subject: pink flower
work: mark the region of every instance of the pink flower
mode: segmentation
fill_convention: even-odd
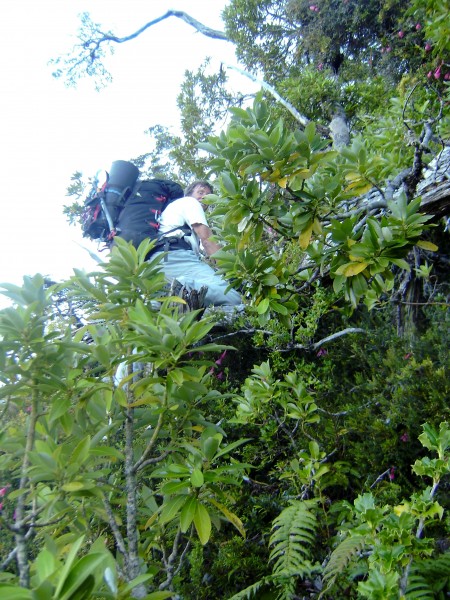
[[[415,27],[415,28],[418,32],[422,27],[420,23],[417,23]]]
[[[446,73],[444,77],[444,80],[450,80],[450,73]]]
[[[319,63],[317,67],[318,70],[321,71],[322,71],[324,66],[323,63]]]
[[[402,30],[398,32],[398,36],[399,38],[403,38],[404,37],[404,33]]]
[[[314,5],[310,5],[309,8],[311,11],[316,11],[316,8],[318,8]]]
[[[227,354],[227,350],[225,350],[215,362],[215,365],[220,366],[222,366],[221,365]],[[214,374],[216,367],[214,366],[210,368],[209,373],[210,374]],[[216,377],[220,379],[223,378],[223,373],[219,373]],[[221,375],[221,377],[218,376]]]
[[[387,46],[385,50],[387,53],[391,52],[391,47],[389,46],[388,47]]]
[[[6,495],[9,485],[6,486],[0,489],[0,497],[4,497]]]
[[[405,360],[406,360],[410,359],[413,355],[412,353],[408,353],[404,355],[403,358]]]
[[[395,467],[391,467],[389,473],[389,478],[392,482],[395,478]]]
[[[404,433],[404,434],[400,436],[400,440],[405,443],[407,443],[409,440],[409,436],[407,432]]]
[[[227,350],[225,350],[221,355],[214,363],[220,366],[221,365],[223,361],[226,356],[227,352]]]
[[[435,70],[434,74],[434,78],[436,79],[439,79],[441,75],[441,68],[439,67]]]
[[[431,72],[433,71],[429,71],[427,74],[427,78],[431,79],[429,78],[431,78],[433,73]]]
[[[321,348],[321,350],[320,348],[316,355],[319,357],[327,355],[328,351],[325,349]]]
[[[431,51],[432,46],[431,45],[428,41],[425,45],[425,51],[427,52]]]

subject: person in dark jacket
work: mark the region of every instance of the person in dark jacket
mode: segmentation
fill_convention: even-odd
[[[224,279],[208,264],[202,259],[202,255],[211,257],[221,248],[212,238],[213,233],[209,226],[202,204],[203,197],[212,192],[211,186],[206,181],[196,181],[187,188],[185,196],[170,203],[161,215],[159,232],[161,241],[166,242],[161,249],[155,253],[168,251],[161,264],[164,272],[169,282],[177,281],[187,290],[200,290],[203,286],[207,288],[204,304],[219,306],[242,306],[241,295],[234,289],[228,289],[229,283]]]

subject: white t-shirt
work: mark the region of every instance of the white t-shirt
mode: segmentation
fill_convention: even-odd
[[[192,231],[191,235],[185,237],[186,241],[191,244],[193,250],[198,253],[199,251],[199,242],[197,237],[192,229],[192,224],[202,224],[208,226],[208,224],[204,210],[199,201],[192,197],[188,196],[176,200],[169,204],[160,217],[160,225],[159,232],[161,236],[170,231],[169,237],[182,237],[187,235],[180,229],[175,228],[188,225]]]

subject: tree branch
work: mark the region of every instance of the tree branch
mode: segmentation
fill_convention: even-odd
[[[278,352],[289,352],[296,349],[313,351],[316,350],[325,344],[335,340],[345,335],[357,333],[366,333],[365,329],[357,328],[347,328],[324,338],[315,343],[310,345],[298,344],[292,344],[287,348],[279,349]]]
[[[258,79],[257,77],[245,70],[239,68],[239,67],[226,63],[222,63],[226,68],[234,70],[262,87],[267,91],[286,108],[297,121],[304,127],[309,123],[309,120],[298,112],[293,105],[281,97],[279,93],[269,84],[263,80]]]
[[[120,38],[116,36],[108,34],[103,34],[103,38],[99,38],[99,43],[106,41],[112,41],[116,43],[123,43],[134,39],[140,35],[146,30],[164,20],[173,16],[180,19],[192,27],[198,32],[205,36],[213,39],[217,39],[225,41],[229,41],[225,33],[211,28],[198,21],[183,11],[172,10],[168,10],[165,14],[147,23],[135,32],[127,36]]]

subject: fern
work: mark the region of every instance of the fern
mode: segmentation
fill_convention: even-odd
[[[315,542],[316,516],[308,509],[316,505],[316,501],[308,501],[304,502],[294,501],[289,507],[285,508],[273,522],[270,543],[272,549],[268,560],[274,562],[273,573],[274,577],[290,576],[294,574],[301,575],[311,572],[311,564],[307,559],[310,553],[309,547]]]
[[[260,589],[272,581],[272,577],[270,576],[263,578],[255,583],[242,590],[236,594],[235,594],[228,600],[249,600],[255,597],[255,595]]]
[[[450,551],[439,556],[413,563],[406,593],[407,600],[421,597],[415,594],[417,585],[423,585],[423,590],[428,590],[429,598],[436,598],[435,594],[443,590],[450,585]],[[428,598],[428,596],[423,595],[423,598]]]
[[[415,574],[414,575],[410,575],[406,592],[406,600],[434,600],[435,596],[432,589],[423,576]]]
[[[355,556],[363,550],[365,543],[364,537],[360,535],[346,537],[335,549],[331,554],[330,559],[323,572],[323,581],[328,583],[321,595],[329,590],[334,584],[336,577],[344,571]]]
[[[318,505],[314,499],[302,502],[293,501],[290,506],[284,509],[272,523],[272,533],[269,544],[271,548],[269,562],[274,562],[272,575],[263,578],[254,584],[232,596],[229,600],[248,600],[255,597],[256,593],[264,586],[270,585],[278,588],[277,595],[277,600],[289,600],[294,597],[296,581],[292,576],[304,576],[318,569],[308,559],[310,552],[309,548],[315,543],[316,516],[309,510]]]

